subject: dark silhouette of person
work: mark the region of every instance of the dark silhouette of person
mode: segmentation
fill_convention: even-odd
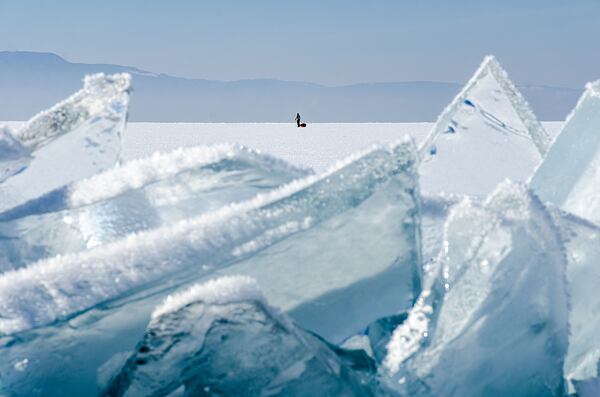
[[[301,117],[299,113],[297,113],[295,117],[295,121],[297,122],[297,127],[300,127],[300,123]]]

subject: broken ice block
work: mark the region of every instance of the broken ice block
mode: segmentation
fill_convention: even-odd
[[[483,197],[492,191],[498,183],[507,178],[520,182],[527,181],[545,154],[549,144],[549,137],[524,99],[509,79],[506,73],[492,56],[487,56],[474,75],[462,90],[440,115],[429,135],[419,148],[422,163],[419,168],[421,179],[421,188],[424,193],[445,193],[475,195]]]
[[[236,276],[217,279],[191,288],[168,299],[156,309],[141,341],[120,370],[104,388],[103,397],[166,395],[179,389],[183,396],[215,395],[224,396],[374,396],[374,382],[375,368],[374,364],[362,366],[366,374],[362,376],[344,362],[328,344],[296,326],[289,317],[268,305],[259,290],[255,281],[247,277]],[[371,360],[364,354],[361,359],[367,363]]]
[[[596,192],[600,181],[600,80],[593,83],[588,83],[585,91],[578,103],[566,120],[564,125],[544,160],[537,170],[530,183],[531,187],[541,199],[579,216],[600,224],[600,195]]]
[[[0,127],[0,184],[10,177],[17,174],[27,168],[32,159],[30,151],[17,139],[12,134],[7,128]]]
[[[0,184],[0,212],[8,209],[69,183],[89,176],[114,166],[119,159],[121,144],[121,135],[125,127],[132,78],[127,74],[117,74],[111,75],[98,74],[85,77],[83,89],[51,108],[37,115],[11,134],[34,157],[24,169],[8,178]]]
[[[574,380],[585,381],[599,377],[597,364],[600,360],[600,336],[598,332],[600,321],[596,313],[600,312],[600,297],[597,292],[600,278],[600,227],[579,217],[555,209],[553,213],[555,222],[559,227],[565,245],[568,260],[567,277],[569,285],[570,307],[569,320],[570,330],[568,351],[565,360],[564,376],[569,383],[570,392],[574,392],[573,385]]]
[[[197,279],[227,267],[239,273],[255,276],[264,286],[265,295],[304,326],[333,341],[339,341],[363,328],[377,318],[409,308],[419,292],[421,266],[419,192],[414,167],[416,162],[412,142],[403,142],[387,147],[378,147],[351,158],[326,173],[295,181],[272,192],[193,218],[129,236],[121,240],[78,253],[47,259],[21,269],[0,275],[0,333],[14,333],[65,319],[107,301],[162,283],[168,288]]]
[[[568,297],[565,280],[566,260],[560,236],[548,212],[538,199],[521,185],[503,182],[481,207],[467,200],[453,210],[446,226],[444,247],[438,260],[438,277],[425,281],[424,291],[405,321],[396,329],[389,344],[384,373],[399,391],[412,396],[470,396],[493,395],[528,396],[538,395],[563,396],[563,365],[568,336]]]
[[[307,170],[294,167],[282,161],[239,146],[225,144],[208,147],[197,147],[176,150],[168,153],[157,153],[147,158],[132,161],[89,178],[73,183],[0,214],[0,271],[22,267],[37,260],[61,254],[80,251],[122,238],[129,234],[170,224],[208,212],[235,201],[247,200],[259,192],[272,189],[294,179],[308,174]]]

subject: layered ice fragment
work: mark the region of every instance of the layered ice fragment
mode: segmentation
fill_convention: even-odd
[[[174,223],[187,218],[198,216],[232,202],[248,199],[260,192],[272,189],[294,179],[308,174],[308,170],[294,167],[280,160],[239,146],[224,144],[210,147],[194,147],[166,153],[157,153],[147,158],[135,160],[86,179],[69,184],[0,214],[0,271],[21,267],[40,259],[66,253],[79,251],[119,239],[129,234]]]
[[[11,133],[5,131],[0,136],[0,177],[5,180],[0,185],[0,210],[8,209],[66,184],[92,175],[99,171],[113,167],[119,159],[121,144],[121,135],[125,127],[132,78],[127,74],[117,74],[111,75],[97,74],[86,76],[83,89],[51,108],[38,114],[19,129]],[[14,150],[6,152],[3,148],[8,140],[14,141],[10,145]],[[18,157],[19,164],[14,164]]]
[[[569,383],[570,392],[574,391],[573,384],[579,382],[582,388],[586,381],[587,387],[594,383],[592,380],[600,377],[597,366],[600,362],[600,336],[598,332],[600,328],[600,320],[597,315],[600,311],[600,297],[597,292],[600,280],[600,227],[590,222],[571,214],[566,214],[555,209],[554,214],[555,223],[560,227],[567,253],[568,260],[567,277],[570,287],[570,312],[569,316],[570,326],[569,344],[568,353],[565,359],[564,377]]]
[[[24,170],[29,164],[32,158],[29,150],[17,139],[11,133],[8,128],[0,127],[0,183],[4,182],[8,178]]]
[[[507,178],[518,182],[527,181],[547,151],[549,143],[549,138],[545,130],[537,120],[527,103],[509,79],[506,73],[492,56],[487,56],[475,74],[439,117],[429,135],[420,146],[419,151],[423,162],[420,166],[421,184],[424,193],[445,193],[475,195],[484,197],[494,189],[497,184]]]
[[[460,202],[460,198],[443,196],[423,196],[421,202],[421,209],[422,219],[421,223],[422,237],[421,241],[422,243],[423,267],[426,273],[437,257],[443,245],[444,237],[444,226],[452,207]]]
[[[418,185],[415,173],[416,156],[411,142],[405,141],[391,146],[377,147],[348,159],[324,174],[299,180],[245,202],[230,205],[216,211],[161,227],[131,235],[123,239],[78,253],[55,257],[0,275],[0,333],[11,334],[65,320],[94,307],[153,287],[154,294],[197,279],[226,267],[254,276],[265,285],[265,294],[272,302],[291,314],[300,324],[334,341],[340,340],[358,331],[379,317],[409,309],[420,289],[420,218]]]
[[[600,223],[600,197],[597,192],[597,188],[600,182],[600,80],[593,83],[588,83],[585,91],[575,108],[567,118],[563,127],[544,160],[537,170],[531,181],[530,185],[543,201],[550,202],[563,209],[593,222]]]
[[[393,386],[407,396],[467,396],[496,395],[525,396],[563,396],[563,363],[567,348],[568,328],[568,305],[565,279],[566,259],[559,233],[546,209],[537,198],[520,185],[506,182],[502,184],[481,206],[467,200],[453,210],[446,226],[444,246],[439,258],[437,277],[425,279],[423,292],[403,323],[396,329],[388,346],[384,372]]]
[[[105,396],[165,396],[177,391],[181,396],[365,396],[374,395],[375,366],[365,353],[351,366],[346,363],[331,346],[315,336],[297,327],[289,317],[268,305],[254,280],[240,275],[213,280],[170,297],[155,310],[142,338],[121,369],[113,375],[102,374],[108,381],[100,395]]]

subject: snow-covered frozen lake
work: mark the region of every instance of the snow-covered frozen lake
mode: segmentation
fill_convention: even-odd
[[[287,124],[277,123],[141,123],[129,123],[124,139],[122,157],[126,160],[145,156],[155,151],[166,151],[181,147],[188,147],[194,145],[205,145],[228,142],[241,144],[281,158],[296,165],[310,166],[317,171],[321,171],[337,161],[372,144],[392,142],[408,134],[418,142],[423,140],[434,123],[321,123],[311,124],[306,128],[299,129],[292,123]],[[560,129],[562,122],[542,122],[550,136],[555,136]]]
[[[317,172],[325,169],[337,161],[374,144],[392,142],[410,134],[417,143],[421,142],[431,129],[434,123],[425,122],[407,123],[321,123],[309,124],[307,128],[298,129],[294,123],[169,123],[134,122],[128,124],[123,140],[122,159],[126,161],[146,156],[158,151],[165,152],[181,147],[188,147],[198,145],[211,145],[221,143],[237,143],[283,159],[295,165],[312,167]],[[559,132],[563,122],[541,122],[549,135],[553,137]],[[21,122],[9,121],[0,123],[12,127],[19,126]]]
[[[296,165],[308,165],[319,171],[340,159],[375,143],[391,142],[409,134],[417,140],[423,139],[431,127],[432,123],[329,123],[311,124],[306,128],[297,128],[294,123],[285,124],[279,123],[130,123],[124,138],[122,155],[125,160],[144,156],[156,150],[170,150],[181,146],[204,145],[220,143],[237,143],[281,158]]]

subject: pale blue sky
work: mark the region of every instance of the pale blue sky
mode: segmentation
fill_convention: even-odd
[[[74,62],[121,64],[179,76],[225,80],[264,78],[307,81],[333,85],[361,82],[423,80],[465,82],[485,54],[494,53],[516,82],[581,88],[586,81],[600,78],[600,0],[509,0],[501,1],[467,0],[443,1],[425,0],[353,1],[330,0],[280,1],[244,0],[192,1],[111,0],[99,1],[67,0],[58,1],[0,0],[0,50],[52,51]]]

